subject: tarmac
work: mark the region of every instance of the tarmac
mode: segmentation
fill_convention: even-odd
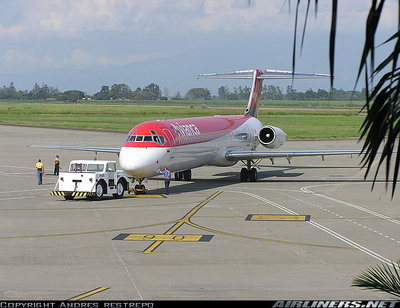
[[[240,183],[239,178],[241,163],[226,168],[204,167],[192,170],[191,182],[172,181],[169,196],[163,196],[163,181],[161,177],[150,178],[145,184],[148,190],[147,198],[137,198],[130,195],[118,200],[108,197],[101,201],[93,201],[83,198],[67,201],[62,197],[49,195],[58,178],[52,174],[54,157],[59,153],[63,170],[72,159],[92,159],[95,154],[89,152],[48,150],[28,148],[29,144],[121,147],[125,133],[24,127],[0,125],[0,300],[251,300],[322,299],[383,300],[394,298],[389,294],[351,286],[353,279],[369,267],[398,260],[400,256],[400,186],[392,200],[390,186],[386,189],[382,172],[372,190],[372,174],[364,181],[365,169],[361,168],[360,157],[350,156],[295,158],[289,163],[286,159],[264,160],[259,165],[257,183]],[[288,141],[281,150],[360,149],[362,145],[355,140],[332,141]],[[37,185],[35,165],[39,158],[44,162],[46,172],[43,185]],[[118,159],[114,154],[98,154],[99,159]]]

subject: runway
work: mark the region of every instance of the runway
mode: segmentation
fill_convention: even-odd
[[[171,194],[165,198],[140,198],[106,199],[98,202],[80,198],[70,201],[48,194],[54,187],[57,177],[52,175],[53,160],[56,154],[60,155],[62,168],[66,168],[71,159],[92,159],[93,153],[36,149],[28,149],[27,144],[69,145],[119,147],[126,135],[119,133],[7,126],[0,125],[0,271],[0,300],[213,300],[353,299],[392,299],[388,294],[351,287],[352,280],[370,266],[395,261],[400,258],[400,197],[399,188],[393,200],[380,175],[373,191],[371,180],[364,181],[365,170],[360,168],[360,158],[353,157],[297,158],[289,161],[276,159],[273,166],[269,160],[261,161],[257,183],[239,183],[240,164],[227,168],[205,167],[192,170],[192,182],[171,182]],[[359,149],[362,145],[353,140],[334,141],[288,141],[281,150]],[[158,196],[163,193],[163,182],[160,176],[145,182],[149,195]],[[43,185],[37,185],[34,166],[39,157],[44,162],[46,174]],[[114,154],[100,154],[98,159],[118,159]]]

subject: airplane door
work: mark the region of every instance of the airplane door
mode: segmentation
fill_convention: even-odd
[[[165,134],[169,142],[170,146],[167,150],[170,154],[170,158],[174,158],[175,154],[174,142],[174,138],[171,132],[167,129],[163,129],[162,131],[166,133]]]

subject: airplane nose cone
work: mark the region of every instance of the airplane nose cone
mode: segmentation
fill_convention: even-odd
[[[144,178],[156,175],[161,163],[163,154],[160,148],[144,148],[122,147],[120,152],[119,159],[119,163],[124,172],[128,175],[137,178]]]

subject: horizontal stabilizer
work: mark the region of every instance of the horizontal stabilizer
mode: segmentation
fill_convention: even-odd
[[[330,74],[308,73],[298,73],[290,71],[268,69],[263,71],[260,70],[261,74],[256,78],[259,79],[304,79],[325,78],[330,77]],[[239,71],[235,71],[230,73],[220,73],[200,74],[198,78],[204,78],[227,79],[253,79],[255,70],[243,70]]]

